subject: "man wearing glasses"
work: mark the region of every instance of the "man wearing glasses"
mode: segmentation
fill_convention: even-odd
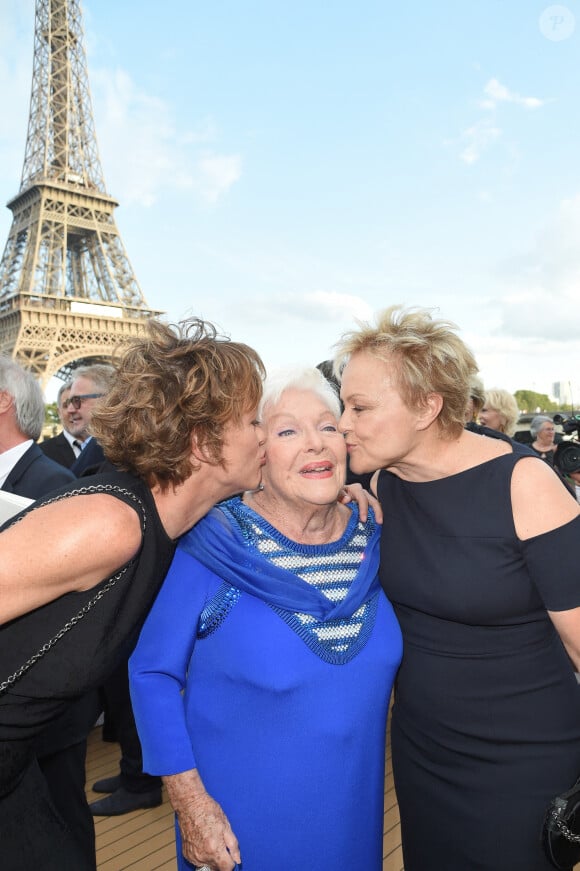
[[[82,446],[80,441],[67,431],[66,402],[70,395],[71,382],[67,381],[60,386],[56,399],[57,408],[62,430],[59,434],[50,438],[46,438],[38,444],[43,453],[51,459],[69,469],[80,454]]]
[[[89,473],[97,471],[99,466],[105,459],[100,445],[90,436],[90,424],[93,411],[99,401],[111,388],[115,377],[115,371],[112,366],[105,364],[94,364],[77,368],[73,373],[73,377],[70,394],[65,403],[66,429],[82,446],[82,451],[71,469],[77,477]]]

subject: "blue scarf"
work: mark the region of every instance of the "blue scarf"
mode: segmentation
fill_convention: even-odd
[[[295,574],[272,563],[259,553],[250,549],[236,524],[232,524],[219,508],[215,508],[180,539],[178,547],[196,559],[208,569],[238,589],[261,599],[266,603],[294,613],[307,613],[322,622],[351,617],[362,604],[370,600],[380,589],[378,578],[380,525],[376,528],[367,545],[356,576],[345,598],[337,603],[330,601],[324,594]]]

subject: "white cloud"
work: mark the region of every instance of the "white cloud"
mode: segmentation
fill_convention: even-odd
[[[340,324],[350,322],[354,319],[365,320],[372,319],[373,310],[367,302],[358,296],[336,292],[318,290],[307,293],[282,292],[269,296],[258,296],[238,302],[236,315],[243,316],[252,321],[280,323],[282,319],[306,322],[310,327],[314,322],[326,325],[331,322]]]
[[[460,140],[464,146],[459,154],[462,161],[470,165],[478,161],[483,153],[499,139],[502,133],[501,129],[487,119],[482,119],[461,133]]]
[[[489,109],[494,109],[498,103],[504,102],[517,104],[529,109],[537,109],[544,105],[545,101],[536,97],[526,97],[522,96],[516,92],[511,91],[505,86],[500,83],[498,79],[492,78],[487,83],[484,88],[484,93],[487,97],[481,103],[482,108]]]
[[[577,241],[580,235],[580,194],[561,202],[556,215],[538,233],[531,250],[501,265],[500,276],[506,292],[495,303],[499,317],[498,333],[563,344],[580,346],[580,251]]]
[[[207,202],[214,203],[231,188],[231,187],[241,176],[242,161],[239,155],[208,155],[200,158],[198,162],[201,177],[200,184],[200,189]]]
[[[502,136],[502,129],[495,120],[498,105],[505,103],[520,105],[527,109],[537,109],[544,105],[545,101],[539,98],[531,96],[523,96],[509,89],[496,78],[491,78],[484,87],[484,97],[479,103],[480,108],[487,112],[485,116],[466,129],[460,135],[459,140],[460,148],[459,157],[464,163],[471,165],[477,162],[485,151],[492,147]]]
[[[107,188],[125,204],[136,203],[147,208],[156,205],[163,191],[194,191],[202,202],[216,203],[241,176],[241,156],[216,154],[210,147],[216,145],[219,135],[213,118],[203,118],[195,125],[185,128],[179,124],[170,105],[158,97],[147,93],[138,87],[126,71],[120,68],[114,70],[99,68],[91,76],[97,134]]]

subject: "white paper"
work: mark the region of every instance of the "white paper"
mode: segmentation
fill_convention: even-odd
[[[30,505],[34,500],[8,492],[0,490],[0,525],[4,523],[28,505]]]

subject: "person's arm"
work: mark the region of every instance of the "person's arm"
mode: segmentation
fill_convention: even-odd
[[[580,607],[564,611],[547,611],[555,627],[566,650],[576,672],[580,672]]]
[[[139,518],[134,509],[112,496],[105,494],[94,494],[85,496],[72,496],[36,509],[0,533],[0,624],[7,622],[60,597],[65,594],[89,589],[113,574],[134,556],[142,542]]]
[[[353,482],[345,485],[342,492],[339,497],[339,501],[345,505],[354,500],[358,506],[360,519],[363,523],[367,521],[369,505],[373,509],[377,523],[381,524],[383,520],[383,516],[382,509],[376,495],[365,490],[360,483]]]
[[[532,458],[525,458],[518,462],[513,473],[511,490],[515,529],[518,537],[524,544],[524,554],[527,558],[533,579],[547,605],[547,610],[576,671],[580,671],[580,571],[577,558],[580,506],[547,464]],[[579,606],[571,607],[564,606],[577,602]]]
[[[163,777],[171,804],[177,816],[182,840],[182,850],[184,857],[196,867],[207,865],[218,871],[232,871],[236,864],[241,863],[241,857],[238,842],[221,807],[206,791],[197,770],[193,769],[185,772]]]
[[[530,457],[523,457],[515,466],[512,477],[511,492],[514,523],[517,536],[523,541],[550,531],[564,525],[580,514],[580,506],[567,490],[546,462]]]

